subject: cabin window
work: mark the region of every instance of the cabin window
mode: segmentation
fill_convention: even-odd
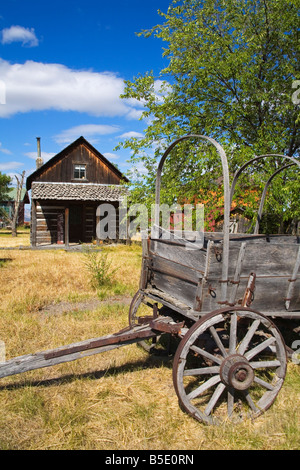
[[[86,179],[86,165],[82,165],[76,164],[74,166],[74,179]]]

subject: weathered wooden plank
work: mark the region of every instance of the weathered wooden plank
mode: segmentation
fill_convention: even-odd
[[[142,326],[129,330],[120,332],[113,335],[108,335],[103,337],[91,339],[34,354],[26,355],[11,359],[0,364],[0,378],[55,365],[76,360],[88,356],[104,352],[140,341],[142,337],[143,339],[150,338],[158,335],[148,326]]]
[[[41,230],[37,229],[37,238],[45,238],[43,237],[48,238],[46,237],[50,236],[50,230]],[[52,230],[51,233],[52,235]]]
[[[289,310],[293,296],[295,288],[295,285],[297,281],[297,275],[299,271],[300,265],[300,245],[299,247],[298,254],[296,258],[295,264],[290,278],[288,281],[289,284],[287,289],[286,300],[285,304],[286,310]]]
[[[56,232],[57,230],[57,223],[49,224],[39,224],[38,222],[37,227],[37,231],[40,232],[50,232],[48,233]]]
[[[149,264],[148,260],[149,256],[149,243],[145,233],[142,233],[142,252],[143,256],[141,270],[139,286],[140,289],[145,289],[147,285],[149,272]]]
[[[162,274],[166,274],[173,277],[177,279],[181,279],[185,281],[193,284],[198,286],[199,278],[203,277],[203,273],[193,268],[185,266],[185,265],[168,260],[156,255],[152,255],[150,260],[151,266],[151,270],[162,273]]]
[[[205,269],[206,257],[206,250],[202,249],[196,250],[192,250],[186,249],[185,245],[174,245],[167,243],[163,241],[158,241],[150,240],[150,255],[156,255],[168,260],[178,263],[181,265],[193,268],[203,274]]]
[[[241,276],[248,276],[250,272],[255,272],[257,276],[290,276],[294,265],[294,261],[297,256],[299,245],[292,245],[288,244],[282,245],[272,245],[267,243],[261,244],[249,244],[247,243],[241,272]],[[240,243],[233,242],[230,244],[229,259],[229,270],[228,274],[229,278],[233,279],[240,249]],[[222,255],[221,251],[219,256],[216,255],[211,257],[210,267],[208,277],[210,279],[220,279],[222,267]],[[219,249],[222,250],[222,245],[219,244]],[[218,246],[216,243],[216,249]]]
[[[64,208],[64,206],[62,205],[46,205],[38,203],[37,204],[37,209],[40,210],[42,209],[43,211],[46,210],[50,210],[50,211],[54,209],[57,210],[63,210]]]
[[[142,294],[146,294],[149,298],[157,302],[162,304],[170,309],[180,313],[186,317],[192,319],[196,322],[198,320],[200,315],[184,303],[180,301],[172,296],[164,292],[154,288],[149,288],[141,291]],[[188,328],[181,328],[181,334],[185,334],[188,330]]]
[[[276,244],[280,244],[284,243],[291,244],[299,244],[299,240],[296,235],[292,235],[270,234],[272,235],[261,234],[255,235],[257,234],[233,233],[229,235],[231,241],[243,242],[244,241],[248,243],[256,243],[261,244],[265,243]],[[217,241],[223,241],[223,232],[204,232],[204,239],[205,245],[208,240]]]
[[[254,296],[251,306],[252,308],[268,315],[270,311],[276,312],[277,311],[285,311],[285,296],[288,279],[285,277],[262,277],[256,276]],[[298,291],[291,301],[290,307],[289,311],[300,311],[300,292]],[[236,302],[242,297],[246,287],[247,279],[242,278],[236,296]],[[300,283],[300,276],[299,281]]]
[[[54,225],[57,224],[57,217],[53,218],[45,218],[39,217],[37,220],[37,224],[41,225],[46,224],[47,226],[47,224],[51,225],[50,224]]]
[[[196,288],[197,286],[188,282],[168,275],[153,271],[153,276],[151,279],[151,285],[175,298],[189,306],[191,308],[193,308],[194,303],[196,296]]]

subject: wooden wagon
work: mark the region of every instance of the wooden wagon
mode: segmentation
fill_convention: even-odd
[[[81,357],[106,351],[128,344],[153,340],[165,334],[177,338],[178,343],[173,362],[173,377],[174,385],[181,407],[197,420],[211,424],[228,419],[256,417],[269,408],[274,401],[284,382],[287,366],[287,347],[280,331],[274,322],[276,318],[298,321],[300,317],[300,241],[298,236],[272,236],[259,234],[258,229],[266,192],[274,176],[290,165],[300,166],[299,161],[291,157],[279,155],[290,162],[278,170],[269,178],[263,193],[254,234],[230,234],[230,209],[234,190],[239,176],[246,166],[261,158],[271,158],[276,155],[262,155],[245,164],[235,175],[230,188],[228,165],[224,149],[214,140],[205,136],[189,135],[176,140],[165,152],[158,166],[156,184],[156,206],[155,219],[150,236],[143,240],[143,258],[139,289],[132,301],[129,311],[129,326],[116,334],[84,341],[52,350],[12,359],[0,365],[0,377],[6,376],[77,359]],[[201,233],[192,232],[181,234],[164,230],[159,223],[161,174],[165,160],[175,145],[184,139],[203,139],[215,147],[222,161],[224,189],[224,224],[222,233]],[[149,308],[150,314],[144,312]]]

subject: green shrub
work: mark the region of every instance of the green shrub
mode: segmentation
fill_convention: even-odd
[[[96,247],[84,246],[83,250],[84,260],[84,265],[88,272],[91,278],[91,284],[93,288],[97,289],[102,287],[111,285],[112,283],[114,273],[117,271],[117,268],[112,270],[111,267],[112,262],[108,260],[108,253],[104,253],[103,251]]]

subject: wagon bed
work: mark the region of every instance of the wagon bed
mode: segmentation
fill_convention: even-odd
[[[300,292],[297,288],[300,278],[299,270],[300,260],[300,251],[299,236],[277,236],[234,234],[230,235],[228,273],[228,279],[223,281],[221,277],[222,273],[223,251],[223,238],[222,233],[204,233],[202,243],[204,247],[196,248],[200,241],[193,242],[193,234],[189,233],[187,238],[182,238],[173,233],[166,233],[158,228],[158,236],[153,239],[152,235],[143,245],[143,264],[140,288],[141,292],[162,303],[176,309],[181,313],[196,319],[222,306],[235,306],[242,305],[245,292],[252,272],[255,276],[253,283],[253,293],[246,303],[267,316],[289,318],[300,318]],[[222,297],[222,282],[226,283],[226,298]]]

